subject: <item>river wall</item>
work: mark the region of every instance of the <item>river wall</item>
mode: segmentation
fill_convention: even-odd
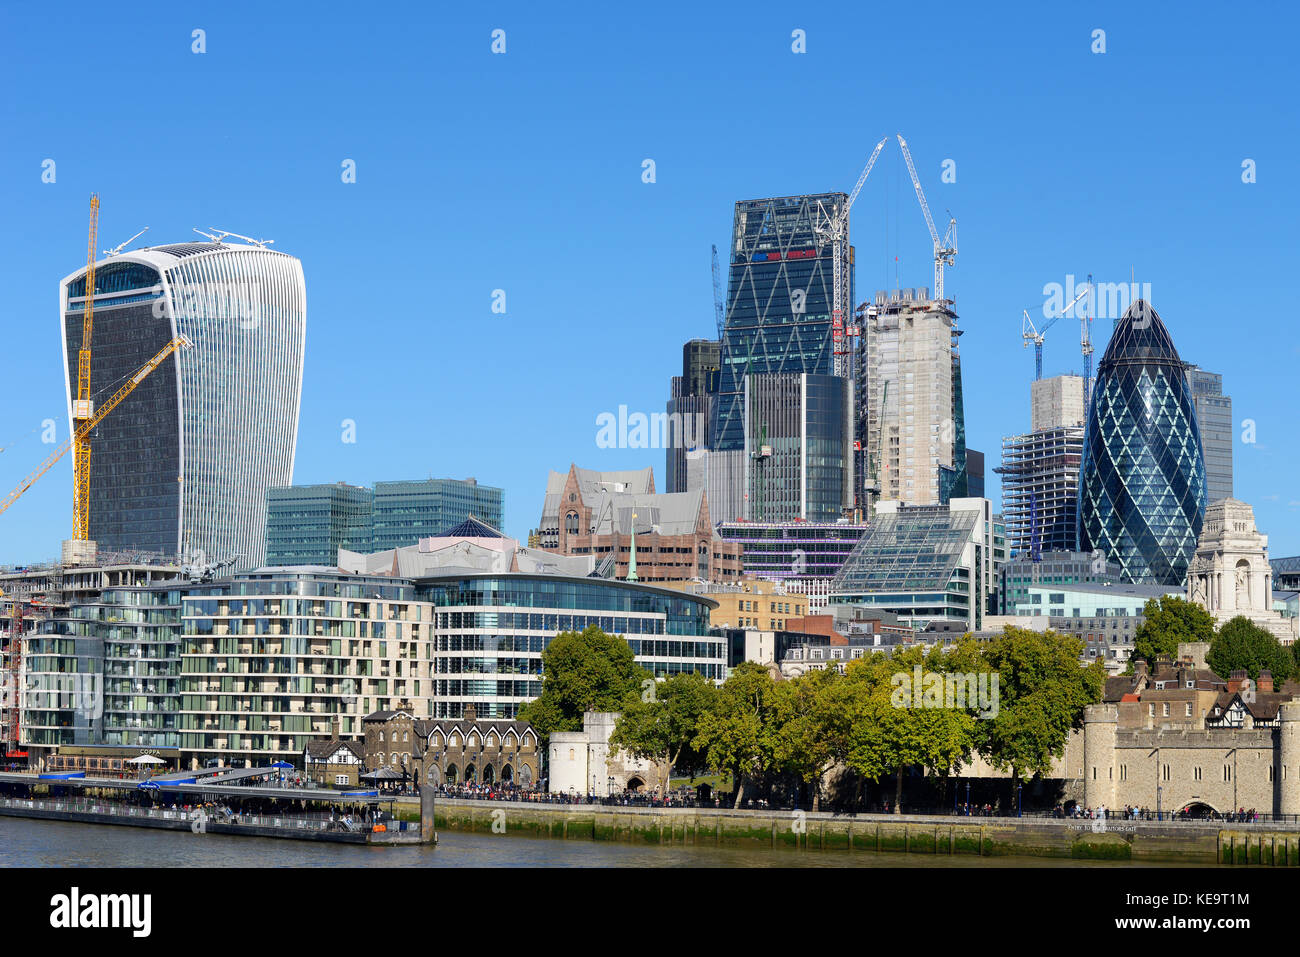
[[[1240,864],[1300,866],[1300,825],[1223,825],[1218,823],[1106,821],[1104,830],[1094,829],[1100,822],[1038,818],[976,818],[893,815],[850,815],[787,811],[675,808],[641,808],[595,805],[560,805],[440,798],[435,802],[433,818],[438,829],[561,839],[597,840],[670,845],[757,846],[826,853],[900,852],[931,855],[1028,856],[1082,860],[1122,860],[1195,865]]]

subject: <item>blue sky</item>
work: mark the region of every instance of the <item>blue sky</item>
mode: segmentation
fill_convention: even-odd
[[[308,288],[307,356],[295,480],[302,483],[469,476],[506,488],[506,531],[521,537],[538,521],[547,469],[653,467],[662,488],[663,451],[597,448],[595,416],[608,410],[661,411],[684,339],[713,334],[709,245],[726,246],[736,199],[851,188],[875,141],[903,132],[937,217],[950,208],[959,222],[960,255],[945,277],[961,317],[968,442],[996,464],[1001,437],[1026,428],[1033,356],[1020,342],[1021,309],[1042,310],[1044,285],[1092,273],[1099,281],[1144,281],[1183,358],[1223,374],[1234,401],[1236,496],[1252,503],[1275,556],[1300,552],[1300,454],[1292,442],[1298,342],[1287,318],[1294,310],[1297,133],[1292,8],[1282,4],[1135,9],[1130,3],[1046,6],[749,3],[556,6],[233,4],[72,5],[57,17],[32,5],[0,13],[0,267],[5,355],[0,421],[0,490],[16,485],[47,452],[39,427],[49,417],[67,434],[57,315],[57,281],[84,262],[89,194],[101,194],[100,249],[112,247],[147,224],[152,245],[195,238],[190,227],[216,227],[265,238],[302,259]],[[878,287],[931,285],[930,242],[896,144],[889,144],[852,212],[859,300]],[[52,559],[70,528],[70,456],[0,517],[0,563]],[[1077,323],[1062,320],[1046,337],[1045,375],[1081,369]],[[493,289],[506,290],[506,315],[491,312]],[[491,53],[491,31],[506,30],[506,53]],[[1255,160],[1258,182],[1242,183],[1242,160]],[[206,54],[192,53],[192,30],[206,31]],[[956,162],[956,183],[939,181],[944,159]],[[791,52],[793,30],[805,30],[807,53]],[[41,182],[44,159],[56,160],[56,183]],[[656,183],[642,183],[643,159],[656,161]],[[356,161],[356,183],[341,182],[343,160]],[[1254,420],[1256,442],[1241,442],[1242,420]],[[356,421],[356,443],[342,442],[344,419]],[[1095,29],[1105,30],[1106,53],[1091,52]],[[1099,359],[1111,323],[1095,325]]]

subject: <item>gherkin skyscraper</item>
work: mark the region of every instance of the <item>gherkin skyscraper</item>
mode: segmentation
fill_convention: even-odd
[[[1098,370],[1087,422],[1079,486],[1079,544],[1083,550],[1099,550],[1121,567],[1124,581],[1178,587],[1185,583],[1189,564],[1194,554],[1207,504],[1204,458],[1193,400],[1187,388],[1184,366],[1160,317],[1146,301],[1135,300],[1118,323]]]

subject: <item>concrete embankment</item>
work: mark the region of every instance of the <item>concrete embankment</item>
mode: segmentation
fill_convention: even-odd
[[[1219,823],[1106,821],[1104,830],[1094,830],[1094,822],[1035,818],[978,818],[895,815],[843,815],[792,811],[624,807],[597,805],[561,805],[438,798],[433,816],[438,829],[551,838],[601,840],[657,844],[769,847],[831,853],[896,852],[939,855],[1030,856],[1083,860],[1123,860],[1194,865],[1233,864],[1300,865],[1300,825],[1224,825]]]

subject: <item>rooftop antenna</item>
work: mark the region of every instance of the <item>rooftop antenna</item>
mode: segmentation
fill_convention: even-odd
[[[221,233],[223,238],[227,236],[231,236],[245,241],[251,244],[264,248],[269,245],[273,244],[274,240],[260,239],[256,239],[229,231],[216,230]]]
[[[128,245],[144,233],[150,228],[146,226],[127,240],[109,250],[102,251],[102,255],[106,257],[111,257],[118,254]]]

